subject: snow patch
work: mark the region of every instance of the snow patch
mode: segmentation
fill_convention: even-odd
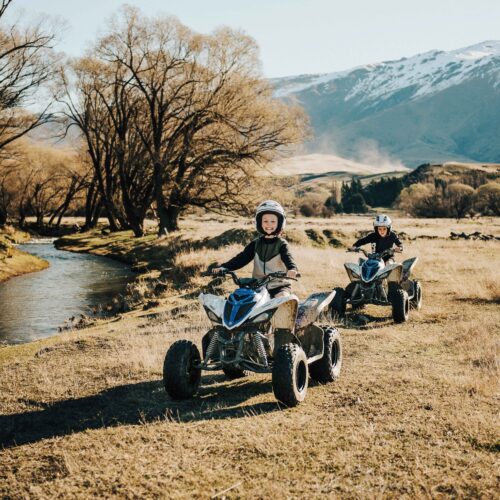
[[[435,93],[459,84],[476,75],[495,78],[495,88],[499,86],[500,74],[500,41],[486,41],[475,45],[447,52],[434,50],[407,58],[360,66],[344,71],[318,75],[305,75],[273,80],[277,88],[275,93],[276,97],[282,97],[322,85],[327,92],[327,84],[361,69],[365,70],[364,74],[360,75],[358,81],[345,98],[346,102],[354,98],[366,105],[388,99],[398,91],[409,88],[413,89],[412,100]]]

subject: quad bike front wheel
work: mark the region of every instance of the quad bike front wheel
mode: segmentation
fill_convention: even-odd
[[[201,360],[199,351],[196,345],[188,340],[180,340],[173,343],[166,354],[163,367],[163,379],[165,388],[168,394],[174,399],[180,400],[190,398],[197,392],[201,379],[201,370],[199,367]]]
[[[324,333],[324,353],[322,358],[312,363],[309,367],[311,378],[321,383],[325,383],[332,382],[339,377],[342,365],[342,346],[339,331],[334,328],[325,328]]]
[[[420,282],[418,281],[414,281],[413,284],[413,296],[411,300],[410,301],[410,305],[413,309],[420,310],[422,306],[422,286]]]
[[[275,396],[280,402],[289,407],[295,406],[302,402],[305,398],[307,393],[309,372],[308,371],[307,356],[301,347],[297,344],[289,343],[281,346],[278,351],[275,358],[272,374],[272,385]]]
[[[346,286],[344,294],[344,300],[347,299],[352,299],[352,293],[354,290],[356,286],[356,282],[351,282]],[[357,304],[351,304],[352,311],[356,312],[359,311],[363,310],[365,308],[365,304],[361,303]]]
[[[402,288],[394,289],[391,295],[392,311],[393,320],[397,323],[402,323],[407,321],[409,317],[409,313],[410,305],[409,297],[406,291]]]

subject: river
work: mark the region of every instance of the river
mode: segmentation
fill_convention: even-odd
[[[91,308],[110,301],[114,295],[124,291],[127,283],[134,279],[134,275],[126,265],[108,258],[85,254],[75,253],[56,249],[50,240],[18,245],[19,249],[41,257],[50,263],[50,267],[42,271],[22,275],[0,283],[0,343],[13,344],[27,342],[56,334],[59,328],[68,318],[82,314],[89,314]]]

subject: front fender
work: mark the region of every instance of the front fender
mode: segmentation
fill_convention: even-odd
[[[355,281],[361,278],[361,266],[353,263],[345,263],[344,266],[349,277],[350,281]]]
[[[391,282],[400,282],[402,273],[402,267],[400,263],[390,264],[385,266],[384,268],[379,271],[375,277],[375,279],[380,279],[385,278]]]
[[[210,310],[220,318],[224,317],[223,316],[223,312],[224,308],[225,300],[224,298],[216,295],[210,294],[200,293],[199,298],[198,296],[199,301],[202,305]]]
[[[294,331],[298,308],[299,300],[294,294],[286,296],[272,299],[264,304],[265,305],[255,308],[252,312],[250,318],[253,318],[266,311],[276,309],[276,311],[272,318],[272,324],[274,329],[287,329],[292,332]]]

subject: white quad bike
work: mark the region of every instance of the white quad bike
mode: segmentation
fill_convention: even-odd
[[[329,326],[318,326],[315,322],[335,296],[335,291],[311,294],[302,304],[294,294],[272,299],[265,285],[274,279],[289,279],[284,272],[272,273],[261,279],[251,278],[238,278],[235,272],[224,270],[218,276],[231,276],[238,288],[226,298],[201,292],[199,299],[213,325],[202,339],[203,360],[196,345],[187,339],[174,342],[165,355],[163,370],[163,378],[166,391],[173,399],[185,399],[193,396],[199,388],[202,371],[222,370],[229,379],[243,377],[249,372],[272,373],[272,387],[276,398],[286,406],[295,406],[304,400],[307,392],[309,376],[320,383],[333,382],[340,374],[342,363],[342,348],[339,331]]]
[[[384,264],[384,258],[393,258],[394,250],[390,249],[380,253],[369,253],[359,248],[355,250],[348,249],[348,251],[363,252],[366,259],[360,258],[358,264],[350,263],[345,263],[344,266],[351,282],[346,288],[334,288],[336,294],[330,306],[331,314],[343,317],[346,311],[346,307],[349,303],[354,311],[368,304],[373,304],[385,306],[392,306],[392,315],[395,322],[400,323],[408,320],[410,307],[419,310],[422,305],[422,286],[419,281],[410,279],[410,275],[418,259],[416,257],[406,260],[401,263],[390,263]]]

